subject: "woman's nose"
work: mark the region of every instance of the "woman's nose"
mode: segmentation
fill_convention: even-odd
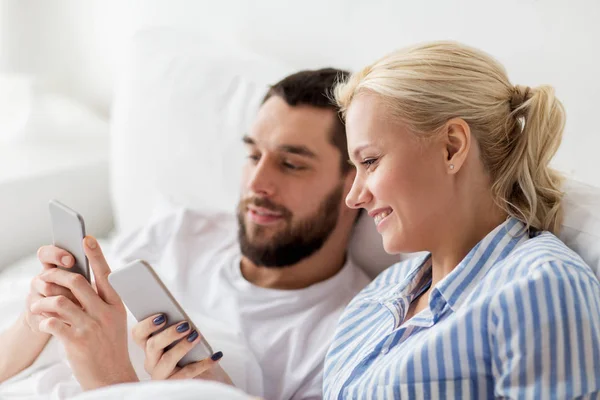
[[[368,190],[366,190],[366,186],[361,182],[357,176],[354,181],[352,186],[345,200],[347,207],[354,209],[362,208],[369,198]]]

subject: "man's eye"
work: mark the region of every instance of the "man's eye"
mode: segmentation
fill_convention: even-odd
[[[284,168],[295,171],[303,170],[304,168],[305,167],[298,166],[289,162],[285,161],[283,163]]]
[[[247,156],[248,159],[255,163],[259,161],[260,157],[260,155],[254,155],[252,154]]]

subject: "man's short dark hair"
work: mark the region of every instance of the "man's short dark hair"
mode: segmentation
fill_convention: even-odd
[[[339,113],[339,109],[331,100],[330,94],[337,82],[346,80],[350,74],[348,71],[332,68],[324,68],[317,70],[306,70],[298,72],[288,76],[271,86],[263,100],[263,104],[270,98],[274,96],[278,96],[285,100],[288,105],[292,106],[303,105],[307,105],[320,108],[328,108],[335,112],[337,117],[330,139],[331,143],[340,151],[341,161],[340,169],[345,174],[350,168],[348,161],[347,143],[345,126]]]

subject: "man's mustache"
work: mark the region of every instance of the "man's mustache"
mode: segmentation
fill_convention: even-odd
[[[288,219],[292,214],[288,209],[283,206],[277,204],[269,199],[261,197],[252,197],[250,198],[244,199],[242,203],[243,209],[247,209],[249,205],[252,205],[258,207],[264,208],[277,213],[281,214],[284,218]]]

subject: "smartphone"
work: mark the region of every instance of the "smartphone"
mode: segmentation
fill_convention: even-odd
[[[156,334],[173,325],[186,320],[192,328],[187,332],[195,330],[200,334],[201,332],[185,312],[150,265],[145,260],[136,260],[111,273],[108,278],[110,283],[138,322],[156,314],[162,313],[166,316],[167,322]],[[212,356],[214,351],[204,337],[201,335],[200,343],[195,346],[178,362],[178,366],[182,367],[190,363],[197,362]],[[178,341],[168,346],[167,350],[171,348],[178,343]]]
[[[83,246],[83,240],[85,236],[85,225],[82,216],[70,208],[56,200],[49,201],[49,208],[53,237],[53,245],[69,252],[74,257],[75,261],[74,265],[70,268],[65,268],[58,266],[58,268],[68,271],[81,274],[90,282],[90,270],[88,260],[85,254]]]

